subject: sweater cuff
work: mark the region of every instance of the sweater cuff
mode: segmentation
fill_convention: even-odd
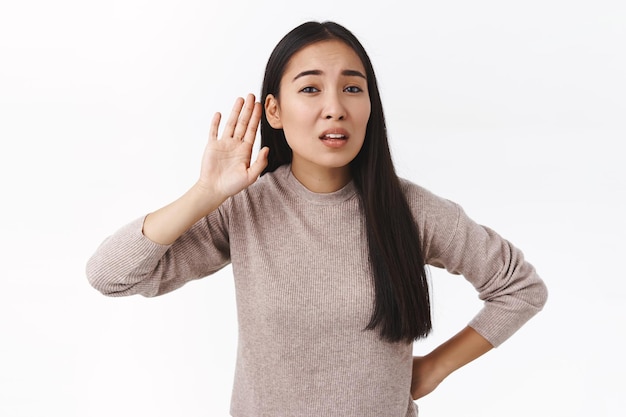
[[[484,307],[474,318],[468,325],[475,330],[495,347],[499,346],[510,337],[535,315],[542,309],[545,300],[544,291],[540,294],[536,294],[538,298],[537,303],[530,304],[518,299],[500,300],[504,302],[486,302]]]

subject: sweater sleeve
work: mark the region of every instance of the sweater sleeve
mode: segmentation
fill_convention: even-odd
[[[495,347],[499,346],[531,318],[542,309],[547,299],[547,288],[533,266],[526,261],[521,250],[489,228],[478,224],[468,217],[461,207],[457,204],[436,196],[424,190],[420,225],[423,242],[425,262],[430,265],[444,268],[452,274],[460,274],[472,284],[477,291],[480,299],[484,301],[483,307],[469,324]]]
[[[104,240],[87,262],[86,271],[88,280],[95,289],[108,296],[125,296],[139,294],[148,297],[158,296],[177,289],[189,281],[207,276],[221,269],[230,262],[229,244],[224,211],[220,208],[195,224],[171,245],[157,244],[144,236],[142,230],[145,217],[134,220]]]

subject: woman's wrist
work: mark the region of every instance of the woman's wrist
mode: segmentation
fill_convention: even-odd
[[[222,204],[229,196],[220,192],[214,184],[211,184],[198,180],[188,191],[183,198],[187,197],[192,207],[198,208],[198,212],[196,215],[199,219],[209,214]]]

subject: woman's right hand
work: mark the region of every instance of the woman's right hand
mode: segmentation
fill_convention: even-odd
[[[252,151],[262,112],[261,104],[255,101],[254,94],[249,94],[246,99],[237,98],[220,139],[218,133],[221,116],[220,112],[215,114],[211,123],[208,142],[205,148],[202,161],[200,176],[196,186],[210,194],[225,199],[239,192],[256,181],[267,164],[268,147],[260,150],[254,163],[251,164]]]
[[[229,197],[237,193],[255,182],[267,164],[268,148],[261,149],[254,163],[250,165],[253,146],[262,111],[260,103],[255,103],[255,95],[249,94],[245,101],[240,97],[236,101],[221,138],[217,138],[221,115],[216,113],[211,123],[208,142],[203,155],[200,178],[185,194],[175,201],[146,216],[143,226],[143,234],[154,242],[167,245],[172,243],[196,222],[216,209]]]

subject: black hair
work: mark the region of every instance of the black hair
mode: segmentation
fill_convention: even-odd
[[[391,342],[409,342],[426,336],[432,329],[428,280],[421,248],[418,227],[413,217],[394,168],[389,147],[382,104],[372,64],[364,48],[355,36],[346,28],[334,22],[306,22],[293,29],[282,38],[271,54],[266,67],[261,95],[262,104],[270,93],[279,99],[280,83],[286,67],[292,56],[307,45],[326,40],[339,40],[351,47],[359,57],[365,69],[371,106],[371,111],[362,148],[350,164],[351,175],[360,198],[366,226],[370,262],[374,277],[375,298],[372,315],[366,329],[371,330],[377,329],[382,338]],[[261,122],[261,146],[270,148],[268,163],[262,175],[292,161],[292,152],[287,143],[282,129],[275,129],[270,126],[264,108]]]

